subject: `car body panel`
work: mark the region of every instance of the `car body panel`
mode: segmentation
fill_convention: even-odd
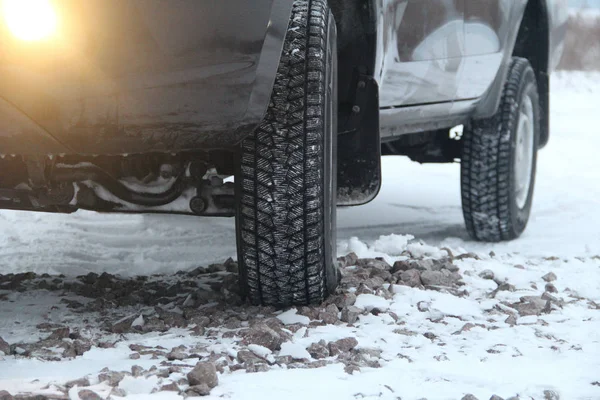
[[[464,0],[379,0],[376,13],[380,30],[381,54],[380,58],[382,66],[377,77],[380,88],[380,104],[382,108],[404,105],[421,104],[447,101],[455,99],[458,88],[461,60],[464,53],[464,12],[463,8]]]
[[[19,153],[38,152],[38,146],[24,146],[29,141],[46,141],[50,136],[55,145],[47,147],[46,152],[98,153],[109,154],[188,150],[225,147],[238,142],[261,121],[268,103],[291,10],[291,2],[286,0],[216,0],[167,2],[159,0],[55,0],[55,5],[60,17],[61,37],[46,41],[28,43],[12,37],[2,24],[0,31],[3,47],[0,56],[0,115],[20,113],[20,123],[15,123],[10,133],[2,133],[0,139],[3,153]],[[31,125],[36,126],[46,134],[33,133]]]
[[[62,13],[63,36],[60,42],[24,43],[12,38],[0,23],[0,35],[3,45],[0,57],[0,153],[7,154],[73,153],[78,154],[115,154],[231,148],[253,130],[263,118],[273,84],[292,4],[289,0],[207,0],[200,4],[195,0],[181,0],[174,3],[156,0],[53,0]],[[381,138],[443,127],[472,116],[488,116],[497,106],[505,73],[528,0],[372,0],[377,34],[373,76],[379,86]],[[549,53],[551,67],[556,65],[560,57],[567,17],[565,0],[531,0],[546,6],[551,27]]]

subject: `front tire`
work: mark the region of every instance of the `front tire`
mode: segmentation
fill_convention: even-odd
[[[242,142],[238,172],[235,177],[238,206],[236,225],[241,286],[244,293],[251,303],[281,307],[321,302],[337,285],[335,263],[335,206],[337,90],[336,84],[337,70],[336,34],[333,17],[325,0],[294,1],[292,14],[270,102],[265,119],[255,132]]]
[[[490,118],[471,122],[464,130],[461,164],[461,185],[463,213],[469,235],[474,239],[480,241],[496,242],[515,239],[520,236],[525,229],[529,219],[533,198],[537,159],[537,153],[541,126],[539,100],[535,74],[527,59],[513,58],[505,85],[500,106],[496,114]]]

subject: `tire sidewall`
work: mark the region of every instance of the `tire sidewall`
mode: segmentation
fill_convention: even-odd
[[[510,133],[511,149],[510,153],[509,196],[509,202],[512,227],[516,236],[520,235],[525,229],[531,212],[534,191],[537,166],[537,157],[540,135],[541,125],[539,101],[539,97],[534,73],[529,65],[524,74],[519,88],[518,101],[514,109],[512,129]],[[517,204],[515,184],[516,176],[515,164],[517,143],[517,131],[519,126],[520,110],[523,102],[528,95],[533,103],[534,124],[534,140],[533,145],[532,168],[530,177],[531,181],[525,205],[521,209]]]
[[[326,59],[327,59],[326,70],[327,75],[326,86],[324,133],[324,179],[324,238],[325,258],[324,262],[326,282],[326,289],[329,295],[334,291],[338,283],[338,275],[336,265],[337,254],[336,216],[337,194],[337,40],[336,27],[333,15],[329,11],[327,36],[328,40]]]

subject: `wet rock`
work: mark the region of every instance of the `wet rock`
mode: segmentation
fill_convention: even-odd
[[[257,324],[248,330],[243,339],[244,344],[256,344],[267,348],[272,351],[281,350],[281,345],[287,338],[280,329],[276,330],[263,323],[261,324]]]
[[[447,271],[449,270],[444,270],[440,271],[423,271],[421,274],[421,280],[424,285],[439,286],[445,286],[449,287],[455,285],[460,281],[461,277],[458,273]]]
[[[210,388],[215,388],[218,384],[218,378],[216,369],[214,364],[210,362],[205,362],[200,361],[196,365],[187,375],[187,378],[190,385],[193,386],[205,384]]]
[[[341,321],[346,322],[350,324],[354,324],[358,319],[359,316],[361,315],[362,311],[361,309],[357,307],[352,305],[353,306],[344,307],[341,312]]]
[[[206,396],[210,394],[210,392],[211,388],[206,384],[201,384],[197,385],[194,385],[189,387],[185,392],[188,396]]]
[[[316,359],[321,359],[326,358],[330,356],[330,353],[326,343],[323,339],[317,343],[312,343],[307,349],[307,350],[311,356],[312,357]]]
[[[478,398],[471,394],[466,394],[468,395],[463,396],[461,400],[478,400]]]
[[[78,395],[81,400],[103,400],[103,398],[96,393],[91,390],[88,389],[78,390]]]
[[[328,344],[330,355],[334,356],[344,352],[347,352],[355,348],[358,344],[357,340],[353,337],[349,337],[347,338],[341,339]]]
[[[1,336],[0,338],[0,352],[2,352],[6,355],[9,355],[10,353],[10,346]]]
[[[478,274],[479,277],[486,280],[493,280],[495,276],[494,272],[492,270],[486,269]]]
[[[8,391],[4,390],[0,390],[0,400],[13,400],[14,398]]]
[[[400,278],[402,282],[403,283],[410,287],[417,287],[421,285],[422,285],[421,276],[421,275],[418,270],[414,269],[411,269],[407,271],[403,271],[400,275]]]
[[[544,390],[543,395],[544,393],[544,400],[560,400],[560,396],[556,391],[548,390]]]
[[[557,275],[552,272],[550,272],[541,277],[543,280],[547,282],[552,282],[557,280]]]

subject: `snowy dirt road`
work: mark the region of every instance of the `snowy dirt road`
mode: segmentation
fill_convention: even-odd
[[[468,241],[460,210],[459,165],[419,165],[402,158],[384,158],[384,183],[378,199],[366,206],[339,210],[338,255],[354,252],[361,258],[342,258],[344,280],[339,294],[328,305],[281,312],[238,304],[235,262],[222,262],[235,254],[233,220],[154,216],[105,215],[83,212],[65,216],[0,211],[0,394],[42,395],[46,398],[140,398],[174,399],[207,393],[218,379],[208,398],[272,399],[460,399],[471,393],[477,398],[566,399],[600,399],[600,170],[600,134],[600,74],[561,73],[552,78],[552,141],[540,154],[533,215],[524,237],[511,243],[481,244]]]

